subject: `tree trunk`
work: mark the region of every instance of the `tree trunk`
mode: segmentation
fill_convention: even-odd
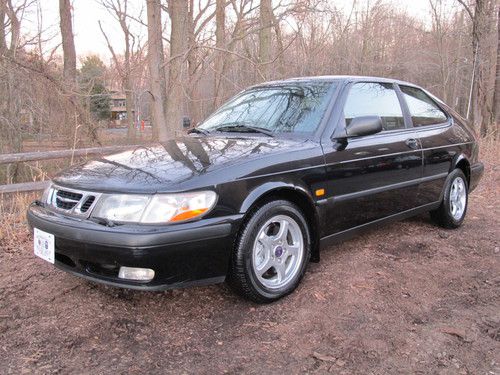
[[[273,13],[272,12],[272,0],[260,0],[260,19],[259,42],[259,55],[260,69],[262,74],[266,79],[270,78],[270,70],[271,64],[269,63],[271,59],[272,28]]]
[[[132,80],[131,79],[129,71],[124,78],[123,85],[125,93],[126,98],[126,102],[127,124],[128,125],[127,132],[127,136],[130,141],[134,141],[136,136],[135,127],[135,121],[133,107],[133,103],[134,99],[133,92]]]
[[[184,112],[184,95],[186,76],[185,68],[186,66],[186,57],[188,41],[188,2],[184,0],[169,0],[169,12],[171,20],[171,34],[170,43],[169,76],[167,103],[167,113],[166,117],[169,136],[174,136],[176,131],[182,129],[182,119]]]
[[[219,49],[224,49],[225,45],[225,12],[226,0],[216,0],[216,28],[215,32],[216,42],[216,47]],[[223,89],[222,84],[222,79],[225,55],[225,53],[219,50],[214,52],[216,55],[215,61],[214,78],[214,106],[217,107],[221,104],[222,99],[219,93]]]
[[[493,104],[493,115],[492,121],[495,125],[495,127],[497,130],[500,123],[500,7],[497,16],[497,44],[496,67],[496,72],[494,89]]]
[[[2,7],[3,10],[7,16],[9,20],[10,24],[10,44],[9,51],[12,56],[15,56],[19,44],[21,23],[15,8],[12,2],[4,0],[0,0],[3,2]]]
[[[59,0],[60,26],[64,59],[64,65],[63,76],[67,83],[73,86],[76,82],[76,56],[72,24],[71,5],[70,0]]]
[[[130,61],[131,57],[130,46],[130,32],[127,25],[125,25],[125,19],[121,20],[121,21],[124,32],[125,38],[125,51],[124,62],[125,64],[123,85],[126,97],[126,108],[128,129],[127,130],[127,136],[130,141],[134,141],[136,135],[134,123],[133,100],[133,88],[131,74],[131,66]]]
[[[187,44],[188,53],[187,54],[187,62],[188,64],[186,84],[184,90],[187,94],[187,97],[185,110],[189,115],[190,119],[193,121],[197,117],[198,109],[198,105],[195,76],[197,68],[196,48],[195,31],[195,27],[194,0],[188,0],[187,34],[188,35]]]
[[[488,123],[491,116],[488,107],[489,103],[488,86],[490,67],[488,63],[489,57],[489,50],[485,38],[491,31],[491,23],[488,17],[493,3],[486,0],[476,0],[475,5],[475,10],[472,18],[473,22],[472,33],[472,42],[474,65],[473,73],[472,92],[470,107],[470,119],[476,129],[484,136],[488,131]]]
[[[3,55],[7,47],[6,44],[5,21],[5,15],[6,17],[4,6],[3,4],[0,4],[0,56]]]
[[[148,36],[148,61],[150,77],[150,90],[153,97],[152,107],[153,129],[154,137],[161,142],[168,138],[168,132],[166,124],[165,113],[166,80],[164,66],[163,44],[162,37],[161,10],[161,4],[156,0],[147,0]]]
[[[283,39],[281,30],[280,25],[277,19],[272,12],[272,17],[274,25],[274,29],[276,36],[277,47],[278,57],[278,69],[280,77],[278,78],[284,78],[285,76],[285,69],[284,50]]]

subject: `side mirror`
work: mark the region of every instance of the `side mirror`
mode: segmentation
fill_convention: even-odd
[[[352,119],[350,123],[346,129],[347,137],[353,137],[370,135],[375,134],[382,131],[382,121],[380,116],[360,116]]]
[[[191,119],[188,117],[183,117],[183,128],[186,129],[191,127]]]

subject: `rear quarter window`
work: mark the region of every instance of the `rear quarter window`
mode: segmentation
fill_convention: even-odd
[[[435,103],[433,99],[426,94],[423,90],[414,87],[404,86],[399,86],[403,94],[409,110],[413,124],[413,126],[417,127],[433,125],[445,123],[448,119],[447,114]]]

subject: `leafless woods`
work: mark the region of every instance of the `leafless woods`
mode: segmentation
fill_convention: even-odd
[[[145,126],[153,124],[153,139],[163,140],[182,130],[187,117],[195,125],[231,95],[254,83],[295,76],[334,74],[353,74],[392,77],[421,84],[471,120],[480,133],[497,135],[500,109],[498,46],[499,40],[499,8],[495,0],[429,0],[427,14],[413,14],[397,2],[388,0],[342,2],[322,0],[95,0],[92,5],[106,10],[109,17],[107,26],[98,19],[89,19],[100,31],[108,49],[109,65],[96,56],[77,56],[78,45],[71,21],[81,16],[71,0],[59,0],[59,24],[56,32],[49,32],[42,11],[41,0],[0,0],[0,152],[19,152],[27,141],[61,139],[71,145],[105,143],[99,129],[115,124],[124,126],[129,141],[133,141]],[[30,21],[30,32],[26,32],[27,14],[36,14],[35,31]],[[124,42],[119,46],[112,44],[111,33],[120,34]]]

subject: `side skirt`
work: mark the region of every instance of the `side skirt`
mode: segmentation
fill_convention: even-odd
[[[320,250],[331,245],[351,238],[370,229],[379,227],[383,225],[408,218],[426,212],[436,209],[441,205],[441,201],[435,202],[421,206],[383,218],[349,229],[324,237],[320,239]]]

